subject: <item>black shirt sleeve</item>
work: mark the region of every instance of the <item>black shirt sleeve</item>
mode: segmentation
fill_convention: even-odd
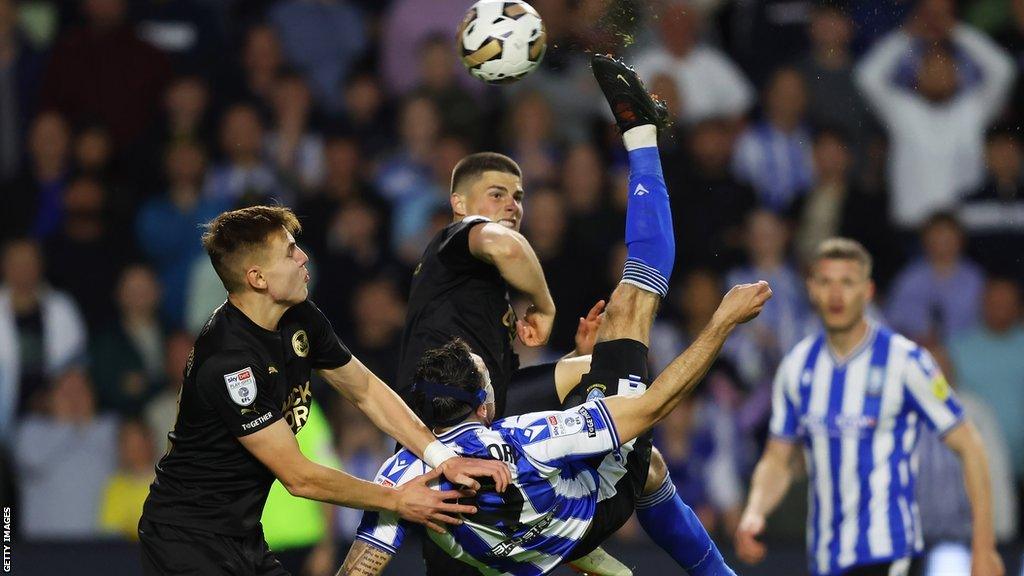
[[[308,331],[310,342],[309,360],[314,369],[331,369],[341,367],[349,363],[353,355],[336,334],[331,323],[317,306],[312,301],[308,300],[299,306],[307,308],[303,313],[303,325]]]
[[[271,391],[272,382],[268,381],[267,368],[246,352],[227,350],[208,358],[200,367],[196,377],[196,384],[200,397],[217,412],[232,434],[239,437],[259,431],[283,417],[280,404],[274,401]]]
[[[459,222],[449,225],[447,236],[438,247],[438,257],[444,265],[456,271],[466,270],[481,266],[487,266],[487,264],[473,256],[468,245],[470,230],[475,226],[489,222],[487,218],[476,216],[470,216]]]

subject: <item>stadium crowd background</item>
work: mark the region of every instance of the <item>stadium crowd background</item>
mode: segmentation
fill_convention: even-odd
[[[653,368],[661,369],[708,320],[727,285],[767,278],[776,294],[759,319],[735,334],[700,390],[657,429],[657,440],[682,495],[727,549],[744,500],[744,488],[766,434],[772,376],[781,357],[816,325],[802,286],[803,265],[818,241],[839,233],[862,241],[874,255],[879,293],[873,316],[928,346],[941,362],[985,437],[992,468],[997,534],[1002,543],[1016,544],[1024,467],[1024,329],[1021,324],[1024,241],[1024,150],[1019,129],[1024,111],[1024,0],[815,2],[804,0],[654,2],[595,0],[535,0],[548,31],[548,52],[540,70],[518,84],[488,88],[463,72],[452,43],[468,0],[23,0],[0,0],[0,187],[2,262],[0,269],[0,501],[14,504],[15,537],[26,543],[135,538],[135,524],[175,414],[176,393],[193,337],[225,294],[199,244],[200,224],[231,207],[276,200],[295,209],[305,227],[299,243],[311,253],[315,299],[353,352],[386,381],[393,376],[411,271],[428,239],[449,220],[448,181],[453,164],[473,150],[504,151],[522,164],[527,192],[524,232],[541,258],[559,313],[549,347],[521,351],[523,365],[556,358],[570,349],[577,319],[617,282],[624,257],[625,156],[587,66],[585,50],[623,54],[671,108],[675,124],[660,142],[678,237],[675,280],[652,337]],[[303,435],[306,452],[367,478],[391,452],[391,445],[360,413],[314,382],[317,407]],[[968,514],[955,459],[932,437],[922,445],[921,510],[930,544],[969,540]],[[343,547],[358,523],[358,513],[336,508],[327,523],[315,508],[285,514],[281,533],[267,531],[272,547],[305,551],[324,539]],[[771,525],[774,536],[801,550],[804,492],[796,488]],[[644,538],[628,524],[618,537],[626,543]]]

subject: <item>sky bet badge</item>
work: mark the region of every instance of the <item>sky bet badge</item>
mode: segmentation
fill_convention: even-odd
[[[254,376],[251,368],[247,367],[239,371],[224,375],[224,379],[231,399],[237,404],[241,406],[246,406],[250,405],[254,402],[257,390]]]

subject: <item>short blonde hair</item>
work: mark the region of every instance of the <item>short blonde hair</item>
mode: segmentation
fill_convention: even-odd
[[[828,259],[849,260],[856,261],[864,267],[867,277],[871,277],[873,265],[873,260],[870,254],[861,243],[849,238],[833,237],[822,241],[818,246],[812,264],[816,265],[819,261]]]

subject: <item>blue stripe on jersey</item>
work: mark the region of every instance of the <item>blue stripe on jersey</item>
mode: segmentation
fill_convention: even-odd
[[[829,458],[830,472],[833,479],[832,486],[832,539],[829,544],[830,570],[837,568],[840,543],[840,532],[843,516],[841,497],[841,487],[838,481],[841,476],[842,436],[839,430],[831,431],[832,424],[842,414],[842,407],[845,388],[846,372],[846,364],[833,368],[829,397],[826,425],[829,429]]]
[[[805,416],[808,412],[811,389],[814,373],[814,368],[825,341],[825,337],[824,333],[816,338],[808,352],[803,368],[800,374],[799,389],[800,399],[799,414]],[[820,512],[820,505],[817,487],[812,485],[811,490],[813,497],[811,525],[812,529],[812,537],[809,550],[811,558],[817,549],[820,536],[818,527]],[[811,435],[805,435],[806,448],[811,449]],[[814,477],[813,472],[814,462],[812,457],[807,460],[811,463],[812,471],[811,479]]]
[[[874,423],[870,431],[862,431],[858,449],[858,473],[860,484],[860,496],[858,514],[858,537],[855,549],[856,558],[867,558],[871,557],[868,535],[870,524],[870,503],[872,496],[870,477],[873,467],[873,451],[874,433],[879,423],[892,333],[885,329],[879,329],[874,340],[868,376],[868,381],[863,410],[864,417]]]

